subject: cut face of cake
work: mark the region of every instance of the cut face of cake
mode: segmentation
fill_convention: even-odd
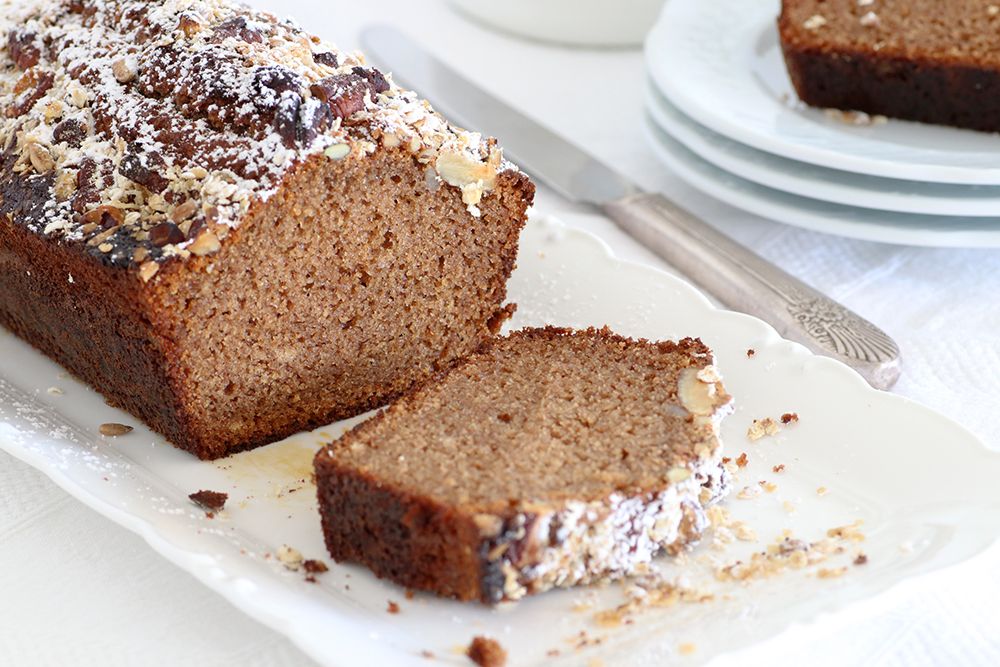
[[[783,0],[779,26],[781,43],[790,76],[799,97],[809,105],[988,131],[1000,131],[1000,5],[990,0]]]
[[[215,458],[378,407],[491,338],[512,310],[503,301],[534,186],[504,158],[495,141],[450,125],[414,93],[401,89],[357,54],[343,52],[287,22],[227,0],[21,0],[5,3],[0,18],[0,139],[0,322],[176,444],[203,458]]]
[[[676,553],[699,539],[706,524],[705,509],[726,491],[718,424],[732,404],[713,365],[711,351],[698,340],[654,343],[623,338],[605,330],[576,331],[548,328],[525,330],[491,342],[451,370],[436,377],[318,453],[314,463],[327,549],[336,560],[359,562],[402,585],[455,598],[493,603],[543,591],[626,576],[662,551]]]

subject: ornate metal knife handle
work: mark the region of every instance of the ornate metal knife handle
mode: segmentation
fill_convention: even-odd
[[[687,211],[658,194],[635,194],[605,205],[604,209],[620,226],[730,308],[751,314],[769,323],[784,337],[802,344],[818,354],[834,358],[854,368],[876,389],[889,389],[900,375],[900,354],[897,344],[879,328],[719,232]]]

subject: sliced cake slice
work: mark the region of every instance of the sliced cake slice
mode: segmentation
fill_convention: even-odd
[[[783,0],[778,26],[784,57],[792,83],[802,101],[809,105],[994,132],[1000,130],[1000,2],[988,0]],[[862,116],[848,116],[852,121],[863,122]]]
[[[318,453],[314,462],[325,541],[334,560],[363,563],[378,575],[408,587],[460,599],[493,603],[543,591],[626,576],[662,550],[675,553],[699,539],[706,524],[705,509],[725,492],[718,424],[732,403],[715,370],[711,351],[697,339],[657,343],[620,337],[607,329],[578,331],[549,328],[524,330],[492,341],[455,367],[432,379]]]

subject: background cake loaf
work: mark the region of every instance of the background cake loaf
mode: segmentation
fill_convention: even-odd
[[[510,312],[503,299],[534,186],[504,158],[495,142],[449,125],[424,102],[354,55],[340,51],[284,21],[220,0],[146,2],[123,0],[26,0],[3,3],[0,34],[6,46],[0,61],[0,322],[179,445],[204,458],[214,458],[378,406],[491,337]]]
[[[779,28],[781,42],[789,74],[800,99],[811,105],[988,131],[1000,131],[1000,3],[989,0],[783,0]]]
[[[714,367],[710,350],[697,340],[655,343],[622,338],[606,330],[577,331],[549,328],[524,330],[493,341],[455,367],[404,396],[384,412],[354,429],[315,456],[316,478],[326,544],[335,560],[359,562],[402,585],[460,599],[496,603],[551,589],[614,579],[637,571],[663,549],[675,553],[698,540],[707,524],[705,509],[724,495],[725,484],[718,424],[732,404]]]

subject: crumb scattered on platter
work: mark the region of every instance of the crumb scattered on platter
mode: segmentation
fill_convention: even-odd
[[[482,636],[475,636],[465,652],[470,660],[480,667],[502,667],[506,664],[507,658],[507,653],[500,643],[494,639]]]
[[[102,435],[110,437],[115,437],[127,434],[133,430],[133,427],[128,425],[110,422],[108,423],[102,423],[99,427],[99,431]]]
[[[221,511],[224,507],[228,499],[228,494],[209,490],[200,490],[194,493],[189,494],[188,498],[205,511],[208,518],[213,518],[215,513]]]

